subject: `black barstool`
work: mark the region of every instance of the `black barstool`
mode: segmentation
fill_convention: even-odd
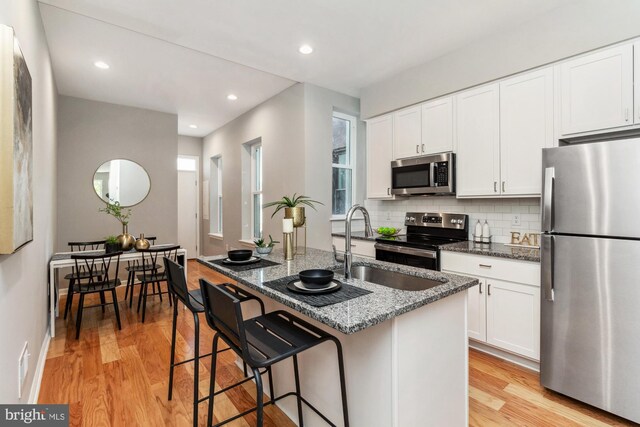
[[[303,427],[302,403],[304,403],[331,426],[336,426],[301,395],[297,355],[328,340],[333,341],[337,347],[344,425],[349,427],[342,347],[337,338],[285,311],[277,311],[244,320],[242,313],[242,307],[238,298],[223,287],[210,284],[204,278],[200,281],[207,323],[218,332],[213,339],[209,405],[208,410],[208,426],[212,425],[215,391],[216,359],[219,338],[223,340],[253,371],[257,392],[257,406],[221,422],[213,427],[224,425],[257,409],[257,425],[262,427],[264,406],[289,396],[296,396],[298,409],[299,425]],[[271,370],[271,366],[290,357],[293,357],[294,374],[296,391],[286,393],[278,397],[274,397],[273,386],[270,381],[270,400],[263,404],[263,387],[260,368]]]
[[[204,312],[203,302],[201,289],[188,290],[184,272],[184,268],[171,259],[165,257],[163,260],[170,290],[174,298],[170,368],[168,400],[172,400],[173,381],[174,367],[194,361],[193,422],[196,427],[198,422],[198,404],[208,399],[208,396],[200,399],[198,386],[199,382],[199,359],[212,354],[199,355],[199,319],[198,314]],[[175,353],[178,307],[178,301],[182,302],[187,309],[193,314],[194,322],[194,357],[175,363]],[[221,284],[225,289],[235,295],[241,302],[256,301],[260,305],[261,313],[265,312],[263,302],[258,298],[243,291],[236,286],[228,284]],[[248,378],[240,382],[215,393],[218,394],[249,380]],[[232,349],[226,348],[217,352],[223,352]],[[245,377],[247,376],[246,363],[244,369]]]

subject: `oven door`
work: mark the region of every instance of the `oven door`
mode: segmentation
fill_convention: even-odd
[[[380,243],[376,243],[374,247],[376,251],[376,260],[411,266],[433,270],[438,270],[440,269],[437,251],[424,249],[420,249],[409,247]]]

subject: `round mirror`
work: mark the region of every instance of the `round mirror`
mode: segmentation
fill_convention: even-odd
[[[145,169],[137,163],[126,159],[115,159],[103,163],[96,171],[93,178],[93,187],[97,195],[105,202],[119,202],[124,207],[136,205],[144,200],[150,191],[150,179]]]

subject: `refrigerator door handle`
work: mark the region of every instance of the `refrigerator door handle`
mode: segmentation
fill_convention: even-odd
[[[555,174],[555,167],[545,167],[544,182],[543,214],[543,231],[552,231],[553,227],[553,197]]]
[[[553,302],[554,300],[554,243],[555,237],[551,235],[542,235],[541,268],[541,278],[543,295],[545,300]]]

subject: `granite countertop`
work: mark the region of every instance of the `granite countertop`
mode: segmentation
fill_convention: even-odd
[[[378,235],[374,232],[372,236],[368,237],[365,236],[365,232],[363,231],[352,231],[351,236],[352,239],[357,240],[375,241],[376,238],[381,237]],[[332,236],[345,238],[345,232],[334,232],[333,231]]]
[[[540,262],[540,250],[536,248],[532,248],[509,246],[500,243],[482,244],[475,243],[471,241],[462,242],[447,244],[440,247],[442,251],[466,253],[478,255],[498,257],[511,259],[535,262]]]
[[[199,262],[261,294],[269,297],[315,320],[346,334],[351,334],[385,321],[474,286],[478,283],[477,279],[418,268],[357,257],[353,257],[353,265],[370,265],[387,270],[395,271],[439,281],[443,284],[424,291],[403,291],[356,279],[345,280],[342,275],[336,274],[336,278],[350,285],[364,288],[373,292],[344,302],[321,307],[314,307],[263,285],[267,282],[294,275],[303,270],[315,268],[337,269],[342,267],[335,262],[332,252],[308,248],[306,255],[297,255],[293,261],[285,261],[282,249],[277,249],[264,258],[281,264],[273,266],[238,272],[206,261],[211,260],[222,259],[226,256],[203,257],[197,258]]]

